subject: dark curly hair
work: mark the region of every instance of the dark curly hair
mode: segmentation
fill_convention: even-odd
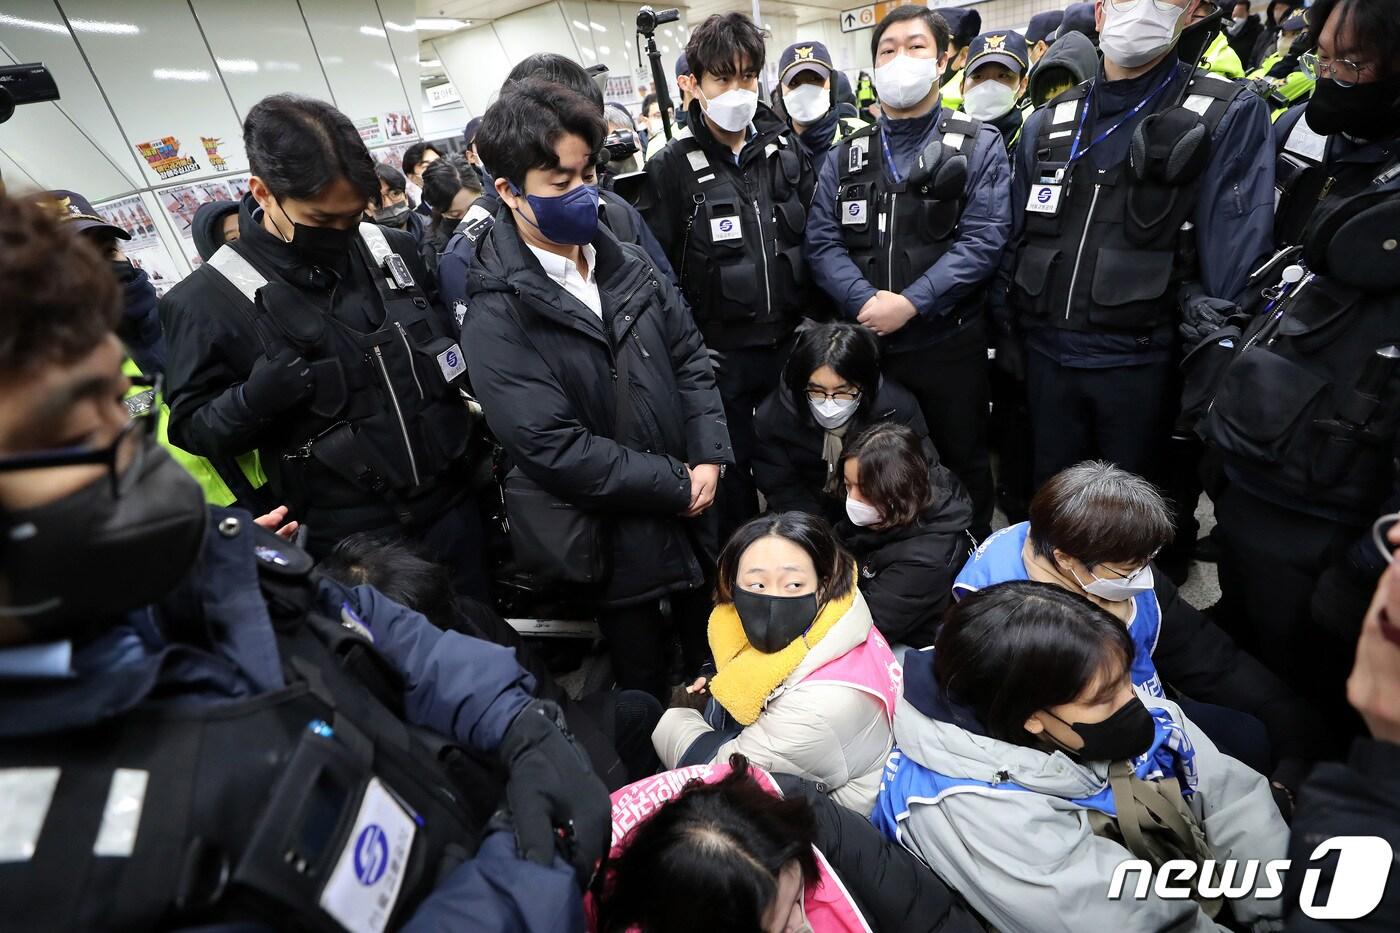
[[[762,914],[777,893],[779,872],[790,863],[796,862],[808,887],[820,878],[814,848],[817,821],[807,801],[800,797],[786,798],[769,793],[757,782],[745,757],[737,754],[730,758],[731,773],[718,782],[690,781],[675,799],[665,804],[626,837],[622,854],[611,864],[598,899],[599,933],[618,933],[631,929],[677,933],[724,931],[728,933],[762,933]]]
[[[12,375],[53,361],[72,362],[90,353],[115,327],[121,314],[121,292],[108,264],[92,241],[61,220],[53,207],[33,198],[0,198],[0,370]]]

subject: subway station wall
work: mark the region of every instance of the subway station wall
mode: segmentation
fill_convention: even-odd
[[[103,0],[5,0],[0,6],[0,64],[43,62],[52,72],[62,97],[58,102],[20,106],[11,120],[0,125],[0,172],[11,190],[70,189],[85,195],[103,214],[134,233],[127,252],[146,269],[162,292],[198,264],[188,227],[194,211],[204,201],[241,196],[249,169],[241,140],[241,123],[248,110],[265,95],[287,91],[327,100],[353,119],[376,158],[394,161],[419,135],[422,117],[414,0]]]

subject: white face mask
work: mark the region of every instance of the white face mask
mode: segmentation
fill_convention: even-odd
[[[938,64],[936,58],[921,58],[899,53],[890,61],[877,67],[874,73],[874,83],[881,103],[898,110],[910,109],[927,97],[939,75]]]
[[[662,133],[664,128],[660,117],[654,117],[647,120],[647,125],[648,133],[654,136]]]
[[[1106,58],[1125,68],[1135,68],[1148,63],[1169,49],[1178,37],[1185,8],[1168,4],[1165,0],[1105,0],[1103,5],[1105,24],[1100,36],[1100,46]]]
[[[847,422],[854,414],[859,403],[858,399],[841,400],[833,399],[824,399],[820,401],[809,400],[809,405],[816,421],[824,428],[829,430],[839,427]]]
[[[1087,585],[1071,570],[1076,581],[1087,593],[1112,602],[1120,602],[1130,600],[1139,594],[1154,589],[1154,579],[1150,565],[1146,565],[1126,577],[1118,579],[1103,579],[1090,572],[1091,580]]]
[[[1009,113],[1014,106],[1016,98],[1016,90],[998,81],[986,80],[964,91],[963,110],[974,119],[981,121],[993,121]]]
[[[729,132],[740,132],[749,126],[756,112],[758,96],[755,91],[735,88],[712,99],[707,98],[701,90],[700,94],[707,104],[705,112],[706,117],[722,129]]]
[[[853,524],[860,527],[870,526],[879,523],[882,519],[880,512],[873,506],[852,497],[848,494],[846,498],[845,507],[846,515]]]
[[[793,121],[805,125],[810,125],[821,119],[830,109],[830,90],[817,84],[804,84],[796,87],[785,89],[782,98],[783,106]]]
[[[1279,38],[1276,45],[1276,52],[1281,56],[1286,56],[1297,38],[1297,34],[1280,34]]]

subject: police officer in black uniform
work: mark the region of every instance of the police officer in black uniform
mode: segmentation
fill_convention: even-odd
[[[823,168],[807,229],[806,250],[814,278],[844,316],[873,330],[881,339],[883,371],[915,394],[942,460],[962,480],[974,503],[973,535],[980,538],[990,533],[994,497],[988,450],[988,387],[986,338],[982,312],[986,284],[996,270],[1010,228],[1009,171],[1005,149],[997,129],[948,108],[941,95],[938,74],[947,64],[948,29],[941,16],[921,6],[905,5],[887,14],[873,33],[874,79],[883,112],[880,122],[843,139]]]
[[[722,540],[758,510],[757,496],[750,470],[754,442],[753,417],[756,406],[776,387],[794,329],[811,305],[802,242],[815,177],[802,146],[786,123],[758,99],[758,77],[765,63],[764,33],[743,13],[715,14],[692,30],[685,54],[692,77],[693,96],[686,126],[644,166],[652,185],[641,211],[670,259],[715,364],[715,377],[724,403],[735,461],[722,480],[718,500]]]
[[[167,369],[171,439],[186,450],[213,458],[257,448],[276,500],[309,529],[309,550],[320,555],[352,531],[409,533],[425,542],[439,561],[451,565],[461,590],[483,595],[486,589],[480,565],[480,518],[467,486],[465,456],[473,423],[461,390],[466,365],[447,317],[424,293],[426,278],[410,235],[360,220],[367,204],[378,201],[379,185],[372,160],[348,118],[323,102],[280,94],[257,103],[245,120],[244,137],[251,168],[250,191],[240,206],[240,240],[227,245],[162,299],[160,312],[171,350]]]
[[[1318,34],[1317,52],[1308,61],[1319,77],[1314,97],[1280,132],[1298,144],[1280,158],[1288,183],[1279,207],[1280,239],[1297,243],[1252,280],[1246,310],[1255,313],[1241,333],[1226,332],[1207,341],[1202,353],[1227,347],[1234,353],[1198,430],[1223,457],[1227,486],[1216,502],[1222,594],[1228,609],[1220,617],[1244,622],[1236,637],[1279,673],[1341,708],[1342,687],[1364,610],[1389,549],[1373,543],[1370,525],[1380,514],[1400,509],[1400,429],[1400,116],[1400,50],[1393,26],[1400,21],[1400,0],[1323,0],[1312,7],[1310,23]],[[1321,147],[1304,144],[1294,130],[1303,117]],[[1315,151],[1316,164],[1284,164]]]
[[[38,205],[0,198],[0,606],[0,786],[5,808],[0,843],[0,927],[22,930],[228,928],[380,931],[391,929],[583,930],[579,893],[610,840],[607,793],[561,726],[556,706],[530,697],[531,680],[506,649],[438,628],[367,586],[348,588],[317,577],[309,556],[238,511],[205,507],[199,485],[154,442],[153,418],[128,415],[122,347],[111,331],[120,309],[117,287],[97,252]]]

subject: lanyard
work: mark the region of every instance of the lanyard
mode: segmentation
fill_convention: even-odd
[[[892,179],[895,184],[903,183],[903,179],[900,175],[887,142],[884,126],[880,126],[880,140],[885,164]]]
[[[1093,140],[1081,150],[1079,146],[1084,128],[1092,105],[1092,100],[1097,81],[1090,85],[1080,119],[1072,141],[1070,153],[1063,169],[1067,172],[1077,159],[1083,156],[1095,145],[1105,140],[1123,125],[1131,120],[1159,95],[1176,74],[1174,67],[1165,75],[1163,80],[1152,90],[1150,94],[1133,107],[1126,115]]]

